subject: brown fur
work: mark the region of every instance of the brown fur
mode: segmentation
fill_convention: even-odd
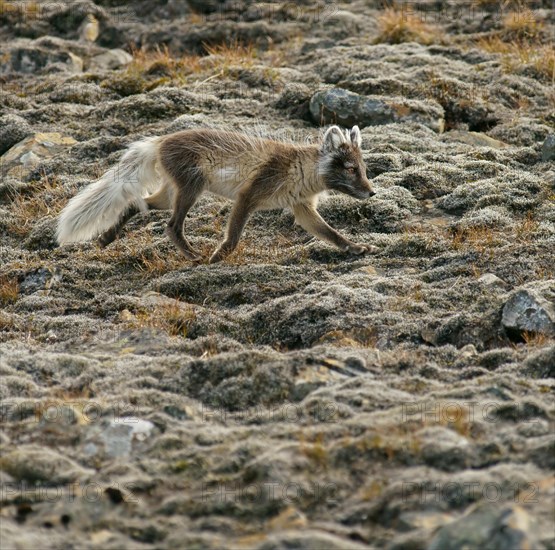
[[[343,189],[343,177],[344,164],[356,166],[356,170],[363,171],[364,167],[359,147],[349,142],[339,143],[341,134],[332,135],[328,144],[334,156],[323,162],[326,144],[301,146],[229,132],[204,129],[183,131],[160,138],[158,144],[158,164],[164,185],[146,200],[149,209],[165,209],[173,206],[173,214],[168,224],[167,233],[178,248],[187,258],[197,261],[201,257],[183,235],[183,226],[187,213],[204,191],[210,191],[234,200],[224,239],[210,259],[210,264],[222,260],[236,247],[249,216],[257,210],[289,207],[293,210],[297,222],[310,233],[333,244],[343,250],[360,254],[368,248],[351,242],[328,225],[316,211],[318,193],[338,185],[337,190],[358,196],[362,193],[366,196],[373,194],[365,174],[359,174],[350,190]],[[139,209],[131,205],[115,226],[100,236],[100,243],[105,245],[112,241],[123,226]],[[332,161],[341,163],[339,175],[334,180]]]

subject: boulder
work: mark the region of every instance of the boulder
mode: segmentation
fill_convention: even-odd
[[[523,333],[539,333],[547,335],[555,335],[555,304],[542,296],[538,291],[531,289],[521,289],[513,293],[503,307],[502,320],[502,325],[509,334],[511,336],[521,337]]]
[[[532,526],[532,519],[524,508],[514,505],[496,506],[488,503],[477,506],[461,518],[441,528],[428,546],[428,550],[462,550],[466,548],[487,548],[491,550],[502,550],[506,549],[523,550],[530,548],[538,548]]]
[[[80,73],[83,69],[83,60],[78,56],[68,51],[52,51],[46,48],[34,45],[28,45],[14,48],[7,57],[7,61],[3,62],[0,66],[0,72],[17,72],[29,74],[56,72],[61,72]]]
[[[8,150],[17,143],[21,141],[31,133],[31,129],[26,120],[19,116],[10,114],[0,117],[0,155],[4,154]]]
[[[1,171],[3,176],[12,176],[23,179],[27,177],[33,169],[41,160],[52,157],[61,152],[68,147],[76,143],[76,140],[68,136],[63,136],[59,133],[56,132],[52,133],[37,133],[23,140],[8,150],[0,159]]]
[[[412,100],[400,97],[364,96],[339,88],[330,89],[316,92],[310,100],[310,111],[313,121],[318,124],[330,124],[334,123],[349,127],[356,124],[362,127],[400,122],[418,122],[438,132],[442,132],[444,128],[443,110],[437,103],[430,101]]]
[[[69,483],[88,478],[93,473],[67,457],[51,449],[37,446],[20,446],[19,448],[4,455],[0,460],[0,469],[6,472],[17,480],[33,483],[40,482],[57,485],[58,484]]]
[[[542,149],[542,161],[550,161],[555,160],[555,134],[549,134],[546,138],[543,144]]]

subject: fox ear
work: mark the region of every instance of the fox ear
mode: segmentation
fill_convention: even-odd
[[[350,139],[353,145],[356,147],[360,148],[362,142],[361,135],[359,127],[356,124],[350,131]]]
[[[346,143],[346,138],[338,126],[331,126],[325,133],[323,138],[322,149],[327,152],[330,152],[338,149],[342,144]]]

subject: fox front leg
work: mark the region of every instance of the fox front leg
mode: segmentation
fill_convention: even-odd
[[[311,234],[334,245],[344,251],[353,253],[359,255],[369,251],[373,251],[374,247],[355,243],[346,238],[326,223],[313,205],[303,203],[297,205],[293,208],[296,222],[304,229]]]
[[[257,202],[252,193],[248,192],[239,196],[233,206],[226,230],[226,235],[224,240],[212,255],[209,261],[210,264],[216,263],[222,260],[232,252],[236,248],[249,216],[256,208]]]

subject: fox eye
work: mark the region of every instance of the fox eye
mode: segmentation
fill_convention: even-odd
[[[350,174],[354,174],[356,172],[356,168],[354,167],[345,167],[345,170]]]

